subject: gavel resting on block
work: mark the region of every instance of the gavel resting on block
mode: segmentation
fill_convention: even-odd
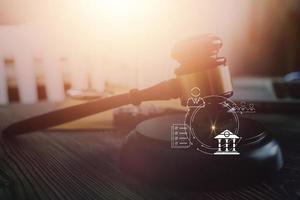
[[[161,100],[168,100],[174,98],[180,98],[182,105],[185,105],[190,92],[191,88],[198,87],[201,91],[201,96],[214,95],[223,95],[227,97],[233,95],[231,79],[228,67],[226,65],[226,59],[217,55],[222,45],[221,39],[213,35],[209,34],[183,41],[177,44],[173,50],[172,57],[178,61],[181,65],[175,72],[177,78],[162,82],[149,88],[141,90],[134,89],[127,93],[114,96],[85,103],[78,105],[65,108],[30,118],[13,124],[6,128],[3,132],[3,137],[9,137],[44,129],[71,121],[121,106],[129,104],[137,105],[144,101]]]
[[[120,166],[123,172],[134,177],[161,184],[168,183],[179,185],[186,184],[210,186],[235,184],[239,182],[248,182],[252,179],[256,180],[261,177],[271,176],[283,167],[283,160],[280,147],[274,138],[256,121],[240,117],[238,127],[240,141],[237,147],[233,141],[233,150],[236,156],[228,156],[228,138],[225,138],[226,144],[225,155],[220,142],[217,151],[211,154],[201,153],[201,148],[212,150],[209,145],[215,143],[213,139],[220,135],[214,136],[210,131],[210,120],[219,122],[212,128],[220,127],[226,131],[235,125],[235,121],[224,117],[233,114],[230,110],[224,111],[224,100],[217,101],[217,107],[213,102],[205,102],[205,109],[201,112],[196,112],[198,108],[194,111],[187,104],[191,97],[191,92],[196,87],[201,93],[201,98],[216,97],[228,99],[233,93],[230,73],[226,63],[226,58],[218,57],[218,53],[222,45],[220,38],[210,34],[189,39],[178,43],[172,51],[172,57],[180,63],[180,67],[175,70],[176,78],[158,84],[142,90],[133,89],[128,93],[118,95],[58,110],[18,122],[7,127],[3,132],[3,137],[10,138],[14,136],[54,126],[124,105],[131,104],[137,105],[144,101],[155,100],[168,100],[174,98],[180,98],[182,105],[189,107],[188,112],[193,111],[189,121],[193,121],[188,127],[196,131],[194,142],[198,144],[192,149],[171,149],[172,140],[170,135],[173,125],[183,124],[187,115],[182,114],[172,114],[143,121],[125,138],[120,154]],[[197,143],[198,138],[202,141]]]

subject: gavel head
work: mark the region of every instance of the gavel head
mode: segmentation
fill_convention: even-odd
[[[231,78],[228,66],[226,66],[226,58],[222,57],[218,57],[218,53],[222,45],[222,42],[220,38],[211,34],[207,34],[182,41],[176,44],[172,52],[172,57],[180,63],[180,67],[175,70],[176,75],[179,82],[180,89],[181,95],[181,101],[182,105],[186,105],[188,99],[191,95],[192,89],[196,87],[200,89],[200,96],[218,95],[228,97],[232,96],[233,90]]]

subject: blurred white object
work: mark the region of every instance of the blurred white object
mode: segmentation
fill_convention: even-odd
[[[22,52],[15,56],[15,64],[16,76],[17,84],[19,91],[20,99],[21,103],[29,104],[32,103],[36,103],[38,98],[37,97],[37,91],[36,74],[33,65],[33,57],[32,55],[28,55],[27,56],[25,52]]]
[[[88,63],[90,67],[89,66],[89,71],[90,77],[89,75],[90,81],[90,85],[91,89],[92,89],[100,93],[103,93],[105,89],[105,75],[104,68],[98,60],[94,59],[95,60],[90,60],[90,62]]]
[[[0,57],[0,104],[7,104],[8,102],[8,95],[7,90],[8,92],[7,83],[7,79],[6,72],[5,68],[4,59],[3,57]]]
[[[91,99],[100,98],[103,94],[105,87],[103,74],[103,70],[97,66],[97,62],[91,62],[91,60],[84,58],[86,59],[81,59],[77,57],[77,58],[72,60],[71,65],[72,69],[71,74],[71,87],[72,88],[67,91],[68,96],[69,96],[76,99],[83,99],[87,100]]]
[[[34,54],[38,51],[38,46],[39,40],[33,27],[24,25],[14,26],[1,27],[0,32],[1,47],[0,51],[1,55],[2,55],[13,60],[13,79],[15,79],[18,90],[21,103],[31,104],[32,103],[36,103],[38,99],[37,90],[36,78],[36,74],[33,63]]]
[[[64,84],[62,74],[61,64],[59,58],[46,57],[43,61],[44,74],[45,84],[47,96],[48,101],[52,102],[56,102],[63,101],[65,96],[64,93]]]
[[[76,58],[72,57],[74,58],[70,58],[70,62],[69,62],[71,69],[72,67],[71,76],[71,87],[72,89],[81,90],[87,90],[88,88],[88,73],[87,69],[86,64],[83,59]]]

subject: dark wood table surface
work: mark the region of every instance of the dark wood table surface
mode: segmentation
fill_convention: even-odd
[[[284,168],[271,180],[266,180],[259,183],[224,190],[206,191],[199,189],[188,189],[184,190],[143,185],[137,183],[128,183],[124,178],[119,169],[119,153],[122,142],[127,133],[123,131],[65,131],[37,132],[19,137],[11,141],[0,139],[0,200],[19,199],[26,199],[30,200],[41,199],[145,199],[153,200],[160,199],[221,199],[225,200],[268,199],[300,199],[300,115],[258,114],[254,117],[263,122],[269,128],[282,145],[285,161]],[[17,120],[55,108],[55,104],[42,103],[32,106],[16,105],[0,107],[0,129]]]

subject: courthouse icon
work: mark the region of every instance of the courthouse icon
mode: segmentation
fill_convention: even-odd
[[[218,140],[218,150],[213,154],[218,155],[239,155],[240,153],[236,151],[236,142],[239,137],[230,131],[229,130],[225,130],[218,135],[214,137],[214,138]],[[232,146],[230,149],[229,144],[231,140],[232,144]],[[225,143],[225,149],[224,146],[224,141]],[[222,145],[223,142],[223,147]]]

